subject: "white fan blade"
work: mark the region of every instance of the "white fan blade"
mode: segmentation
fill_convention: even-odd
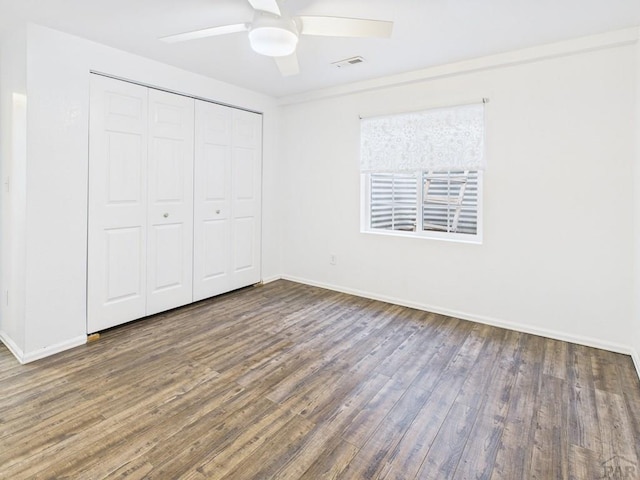
[[[350,37],[374,37],[387,38],[391,36],[393,26],[393,22],[389,21],[372,20],[364,19],[340,17],[316,16],[298,16],[302,24],[301,33],[308,35],[327,36]]]
[[[276,0],[248,0],[252,7],[256,10],[271,13],[279,17],[281,16],[280,10]]]
[[[297,56],[295,52],[292,54],[287,56],[281,57],[274,57],[276,63],[279,69],[282,76],[290,76],[298,74],[300,71]]]
[[[248,28],[246,24],[234,24],[232,25],[228,25],[208,28],[184,33],[162,37],[159,40],[169,43],[174,43],[208,37],[246,31]]]

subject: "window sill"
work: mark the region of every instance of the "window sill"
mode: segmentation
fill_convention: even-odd
[[[431,240],[478,245],[482,245],[482,239],[481,235],[455,234],[443,232],[410,232],[395,230],[361,229],[360,233],[365,234],[369,234],[383,236],[399,237],[426,240]]]

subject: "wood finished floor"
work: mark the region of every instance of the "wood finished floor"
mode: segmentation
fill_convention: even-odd
[[[4,347],[0,347],[0,478],[7,479],[207,479],[483,479],[640,478],[640,385],[629,357],[283,281],[250,288],[104,332],[100,341],[21,367]]]

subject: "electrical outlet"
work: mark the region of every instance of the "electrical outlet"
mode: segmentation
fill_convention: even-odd
[[[337,263],[337,256],[335,254],[331,254],[329,260],[330,265],[336,265]]]

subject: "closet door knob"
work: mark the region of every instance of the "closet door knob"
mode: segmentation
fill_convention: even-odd
[[[216,212],[216,214],[220,214],[220,209],[217,209]]]
[[[169,216],[169,214],[168,213],[164,213],[163,216],[164,218],[168,218]]]

